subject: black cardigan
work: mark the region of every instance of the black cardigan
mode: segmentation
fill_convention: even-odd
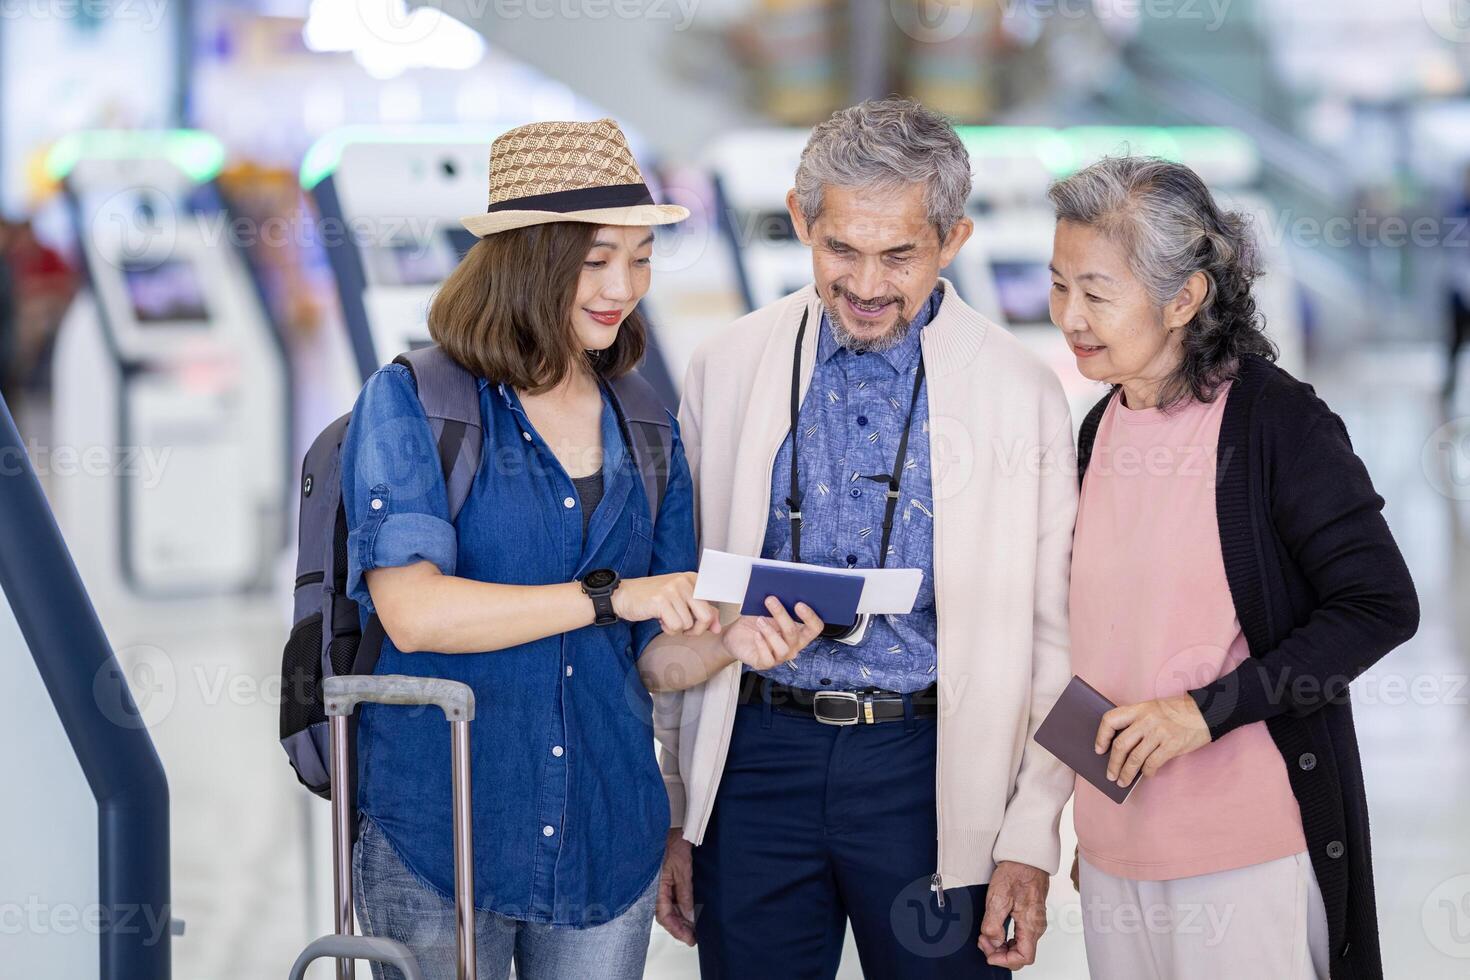
[[[1263,720],[1285,761],[1328,917],[1332,980],[1364,980],[1383,977],[1377,928],[1366,799],[1348,691],[1349,682],[1416,632],[1420,610],[1413,583],[1381,512],[1383,502],[1352,448],[1343,422],[1304,384],[1263,358],[1244,358],[1224,409],[1218,443],[1216,511],[1227,581],[1251,657],[1230,673],[1192,692],[1215,740],[1242,725]],[[1078,458],[1082,476],[1110,393],[1090,411],[1079,433]]]

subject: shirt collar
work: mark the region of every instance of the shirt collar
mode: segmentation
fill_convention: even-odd
[[[879,356],[897,372],[902,373],[912,366],[920,347],[919,335],[923,328],[929,324],[937,313],[942,302],[944,291],[943,283],[939,283],[914,318],[903,341],[896,346],[879,352]],[[817,351],[817,363],[824,363],[840,351],[845,350],[837,341],[829,318],[824,307]]]
[[[525,418],[525,414],[518,397],[514,391],[513,386],[503,382],[496,382],[495,388],[505,408]],[[488,387],[491,383],[481,377],[479,381],[481,391]]]
[[[609,384],[599,381],[599,387],[602,395],[603,411],[600,424],[604,454],[603,463],[605,486],[612,486],[612,475],[621,472],[626,454],[619,418],[620,409],[615,403],[615,396]],[[529,431],[532,426],[518,395],[511,384],[499,382],[495,386],[504,406],[522,420],[524,431]],[[479,384],[481,392],[489,387],[491,383],[481,377]]]

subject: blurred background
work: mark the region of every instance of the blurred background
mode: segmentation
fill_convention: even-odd
[[[225,980],[283,976],[306,941],[332,929],[328,806],[299,787],[277,743],[281,650],[290,625],[300,456],[322,427],[348,409],[368,372],[426,339],[425,303],[471,241],[456,219],[484,207],[488,144],[503,129],[535,120],[618,118],[659,197],[691,208],[691,220],[660,233],[647,311],[656,339],[643,370],[673,405],[689,354],[713,330],[809,281],[810,264],[782,206],[808,127],[852,101],[901,92],[953,118],[973,155],[975,236],[946,273],[966,298],[1057,366],[1078,416],[1100,393],[1080,379],[1046,314],[1052,221],[1043,196],[1047,183],[1109,152],[1153,153],[1193,165],[1222,198],[1251,214],[1269,267],[1259,298],[1286,368],[1308,379],[1345,419],[1415,576],[1425,614],[1418,636],[1353,685],[1372,815],[1385,965],[1391,978],[1470,977],[1470,692],[1466,637],[1470,606],[1470,401],[1460,349],[1470,327],[1470,1],[1426,0],[430,0],[0,0],[0,389],[16,427],[0,433],[5,508],[0,508],[0,782],[0,978],[110,978],[98,912],[135,879],[171,888],[171,913],[144,907],[133,923],[171,953],[173,977]],[[1034,978],[1085,977],[1077,893],[1058,876]],[[696,957],[655,930],[649,977],[695,977]],[[78,579],[47,516],[54,513]]]

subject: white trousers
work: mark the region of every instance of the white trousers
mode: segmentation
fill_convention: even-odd
[[[1163,881],[1140,881],[1113,876],[1090,865],[1084,856],[1080,862],[1080,889],[1086,951],[1092,980],[1238,980],[1251,977],[1274,980],[1328,980],[1328,935],[1323,901],[1309,857],[1304,853],[1228,871]]]

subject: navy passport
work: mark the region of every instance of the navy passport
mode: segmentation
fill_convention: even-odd
[[[805,602],[825,623],[837,625],[851,624],[857,620],[857,610],[865,581],[862,576],[841,573],[756,564],[752,566],[750,578],[741,611],[743,615],[770,616],[765,604],[766,596],[776,596],[793,618],[797,618],[795,607],[798,602]]]
[[[1094,751],[1096,735],[1104,714],[1117,706],[1075,674],[1035,734],[1035,740],[1116,803],[1122,804],[1142,777],[1136,777],[1127,788],[1107,779],[1108,753],[1098,754]]]

